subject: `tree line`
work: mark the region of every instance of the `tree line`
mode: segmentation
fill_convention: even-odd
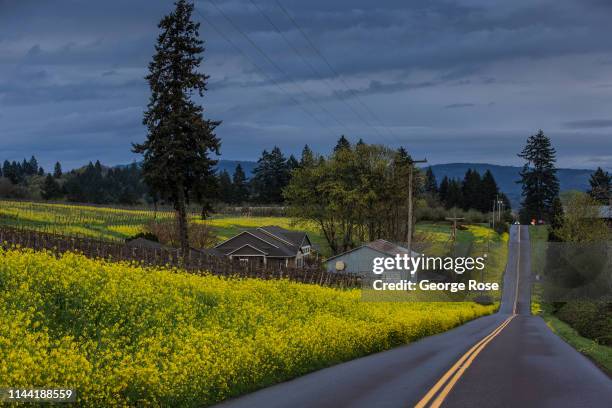
[[[490,171],[486,170],[482,176],[477,170],[468,169],[465,174],[463,180],[459,180],[445,176],[438,186],[436,178],[431,168],[428,168],[425,175],[425,179],[423,188],[424,192],[447,209],[458,208],[465,210],[475,210],[484,213],[493,211],[494,201],[501,201],[505,209],[509,211],[511,208],[510,202],[506,195],[500,191],[495,179]]]
[[[29,161],[17,162],[5,161],[0,171],[0,196],[8,198],[58,200],[64,200],[74,202],[105,204],[121,204],[132,205],[144,201],[152,202],[153,198],[148,194],[148,190],[142,179],[142,171],[137,164],[121,167],[108,168],[101,165],[98,160],[94,163],[90,162],[87,166],[64,173],[60,162],[55,163],[53,173],[45,173],[44,169],[38,165],[37,159],[33,156]]]
[[[264,150],[257,162],[251,178],[247,178],[242,166],[238,163],[232,177],[225,169],[218,174],[218,201],[229,204],[243,204],[247,203],[262,204],[280,204],[284,202],[283,189],[288,185],[292,171],[301,164],[292,154],[287,158],[276,145],[270,152]],[[312,155],[310,148],[306,145],[303,152],[302,157]]]
[[[22,162],[5,160],[0,171],[0,177],[5,177],[13,184],[18,184],[24,182],[27,177],[37,175],[41,176],[44,175],[44,169],[40,167],[36,158],[33,155],[28,162],[24,157]]]

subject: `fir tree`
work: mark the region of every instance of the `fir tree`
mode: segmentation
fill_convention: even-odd
[[[592,198],[605,205],[609,205],[612,197],[611,193],[612,191],[612,177],[609,173],[605,171],[599,166],[596,171],[590,176],[589,185],[590,183],[590,189],[588,193]]]
[[[339,151],[343,149],[350,149],[351,147],[350,143],[343,134],[338,140],[336,145],[334,148],[334,153]]]
[[[452,179],[448,181],[448,189],[445,204],[445,208],[449,209],[455,207],[461,207],[463,203],[462,190],[461,184],[457,179]]]
[[[499,189],[497,184],[491,172],[487,169],[482,177],[480,195],[480,204],[474,207],[484,213],[488,212],[492,210],[492,205],[493,201],[499,198],[501,199],[499,195]]]
[[[522,186],[522,207],[520,211],[521,219],[523,223],[527,223],[532,219],[549,221],[551,213],[552,205],[553,201],[559,192],[559,183],[556,174],[555,161],[556,163],[556,153],[549,138],[540,129],[537,134],[530,136],[527,141],[526,145],[522,151],[518,156],[526,161],[520,174]]]
[[[449,182],[449,178],[445,175],[440,184],[439,191],[439,197],[441,202],[445,204],[448,198]]]
[[[315,161],[314,154],[308,145],[306,144],[303,149],[299,165],[302,167],[306,167],[314,165]]]
[[[244,172],[241,165],[237,164],[234,172],[232,181],[233,185],[234,193],[234,202],[240,204],[248,201],[249,197],[249,191],[245,173]]]
[[[460,205],[464,210],[473,209],[481,209],[483,208],[481,193],[482,193],[481,186],[481,179],[480,174],[476,171],[468,168],[461,186],[462,200]]]
[[[234,203],[234,194],[232,181],[229,174],[225,169],[219,175],[218,188],[219,194],[219,198],[222,202],[227,203]]]
[[[278,147],[274,147],[270,153],[264,150],[254,171],[252,183],[256,201],[260,203],[281,203],[283,199],[282,189],[289,183],[289,172],[286,160]]]
[[[299,163],[296,158],[292,155],[290,155],[290,156],[287,160],[287,168],[289,172],[299,167]]]
[[[55,163],[53,177],[57,179],[62,177],[62,169],[61,165],[58,160],[58,162]]]
[[[61,187],[58,183],[53,177],[52,175],[48,174],[45,179],[41,191],[41,195],[43,199],[48,200],[58,198],[62,196],[62,191]]]
[[[425,181],[424,188],[425,192],[426,192],[434,196],[438,196],[438,187],[437,183],[436,178],[431,167],[428,167],[425,176]]]
[[[146,78],[151,90],[151,96],[143,121],[149,131],[145,143],[134,145],[134,152],[144,154],[144,159],[142,167],[144,179],[152,191],[173,203],[178,219],[180,244],[183,254],[187,254],[189,249],[187,222],[187,205],[191,196],[200,201],[215,187],[216,181],[214,167],[217,161],[210,157],[210,153],[219,154],[220,142],[213,131],[221,123],[203,118],[203,108],[190,99],[195,91],[201,98],[207,89],[208,76],[198,70],[203,59],[201,55],[204,50],[203,41],[199,39],[199,23],[194,23],[191,18],[194,6],[185,0],[178,0],[175,4],[175,10],[161,20],[158,26],[161,31],[155,47],[156,52],[149,66],[149,73]]]
[[[39,167],[37,160],[35,156],[31,156],[31,158],[27,164],[27,166],[26,171],[27,175],[35,175],[38,173]]]
[[[552,241],[560,241],[560,239],[556,233],[563,225],[564,213],[562,203],[558,196],[553,199],[551,210],[550,229],[550,235],[549,239]]]

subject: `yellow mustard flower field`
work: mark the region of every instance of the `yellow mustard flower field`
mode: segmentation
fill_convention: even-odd
[[[68,253],[59,258],[49,253],[18,249],[0,250],[0,387],[75,387],[80,406],[204,406],[330,365],[406,343],[452,328],[474,318],[494,312],[496,306],[484,306],[473,303],[371,303],[361,301],[359,290],[340,290],[284,281],[243,280],[191,275],[182,271],[89,259],[77,254]]]

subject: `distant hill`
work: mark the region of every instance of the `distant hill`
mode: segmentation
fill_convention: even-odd
[[[446,176],[450,178],[463,179],[466,171],[471,168],[476,170],[482,174],[488,169],[493,175],[501,191],[508,195],[514,209],[519,207],[521,196],[521,185],[515,182],[520,179],[519,173],[522,167],[512,166],[503,166],[491,164],[479,163],[451,163],[449,164],[440,164],[431,166],[438,183]],[[560,187],[562,191],[571,190],[577,190],[586,191],[589,187],[588,181],[593,170],[583,169],[558,169],[557,175],[560,181]]]
[[[241,165],[248,179],[252,176],[252,173],[258,162],[250,161],[224,160],[219,160],[216,167],[218,172],[225,170],[232,176],[233,176],[237,164],[241,164]],[[113,166],[119,168],[124,168],[130,165],[128,164],[122,164]],[[142,162],[136,162],[139,166]],[[87,166],[83,166],[83,170],[84,168]]]
[[[221,171],[225,170],[232,176],[234,173],[236,167],[239,163],[241,165],[243,170],[245,173],[247,178],[250,178],[254,169],[255,169],[257,163],[253,161],[247,161],[225,160],[219,160],[217,167],[217,171],[221,172]]]

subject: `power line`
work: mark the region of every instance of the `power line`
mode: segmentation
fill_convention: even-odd
[[[303,88],[302,86],[298,84],[292,79],[289,76],[273,59],[269,57],[267,53],[253,41],[249,35],[248,35],[227,15],[223,11],[213,0],[208,0],[230,24],[237,31],[248,41],[251,46],[252,46],[273,66],[290,82],[306,96],[311,102],[315,104],[324,112],[334,120],[340,126],[347,130],[346,125],[342,122],[326,108],[320,104],[317,100],[313,99]]]
[[[376,114],[365,104],[354,90],[348,86],[348,85],[340,75],[333,67],[327,59],[319,50],[310,39],[303,29],[300,27],[296,21],[287,10],[280,2],[279,0],[275,0],[275,2],[278,6],[298,30],[310,46],[315,52],[325,63],[332,73],[337,77],[338,77],[353,97],[357,100],[370,115],[376,119],[378,123],[382,126],[393,136],[395,136],[391,130],[387,127],[384,124]]]
[[[254,0],[249,0],[258,11],[269,23],[274,29],[283,39],[286,43],[293,51],[310,69],[318,78],[326,83],[331,89],[332,87],[331,83],[321,74],[319,70],[314,67],[303,55],[300,50],[296,48],[279,27],[274,22],[262,9]],[[336,94],[332,88],[332,95],[336,96],[339,100],[345,104],[355,115],[380,136],[378,129],[371,125],[367,119],[353,108],[340,94]]]
[[[318,123],[321,128],[327,128],[315,115],[308,110],[286,90],[273,78],[266,73],[250,56],[239,47],[218,27],[195,7],[193,8],[196,12],[209,26],[213,28],[215,32],[227,42],[238,52],[244,57],[249,60],[258,72],[267,80],[272,83],[284,94],[289,98],[291,102],[301,109],[317,123]]]

